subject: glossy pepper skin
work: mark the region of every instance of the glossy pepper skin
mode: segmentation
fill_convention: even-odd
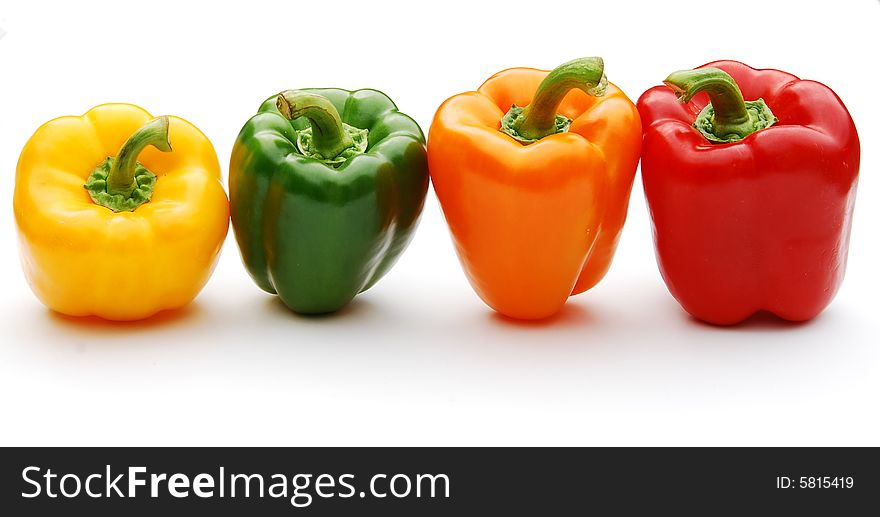
[[[508,317],[523,319],[543,319],[559,311],[570,295],[581,293],[597,284],[609,268],[624,223],[641,144],[641,123],[635,106],[620,89],[608,82],[603,95],[588,94],[583,85],[557,89],[558,105],[555,112],[572,120],[569,131],[554,133],[526,145],[500,130],[502,118],[512,105],[529,106],[549,71],[518,67],[495,74],[476,91],[459,94],[445,101],[436,112],[429,134],[428,153],[432,181],[453,238],[455,248],[470,283],[485,303]],[[604,64],[597,57],[585,64],[596,67],[601,75]]]
[[[165,117],[165,138],[171,145],[166,153],[150,147],[139,154],[136,160],[157,176],[151,200],[130,211],[116,212],[93,201],[84,186],[93,170],[107,158],[115,156],[127,138],[154,119],[147,111],[129,104],[103,104],[80,116],[65,116],[46,123],[35,132],[22,151],[17,168],[13,208],[19,233],[21,257],[25,275],[36,296],[51,309],[72,316],[96,316],[111,320],[138,320],[163,310],[183,307],[198,294],[213,270],[228,227],[229,204],[221,182],[219,165],[211,142],[191,123],[176,117]]]
[[[699,68],[715,68],[730,74],[746,100],[762,98],[779,122],[731,143],[712,143],[691,125],[708,101],[705,92],[682,104],[669,86],[659,86],[646,91],[637,102],[645,128],[642,161],[644,188],[653,224],[657,259],[665,284],[687,312],[700,320],[719,325],[737,324],[758,311],[768,311],[786,320],[803,321],[815,317],[830,303],[844,276],[859,166],[860,146],[856,128],[842,101],[825,85],[776,70],[756,70],[736,61],[718,61]]]
[[[311,120],[305,116],[290,120],[279,111],[276,96],[266,100],[255,115],[243,127],[235,143],[230,164],[230,195],[233,226],[245,266],[258,286],[269,293],[277,294],[288,307],[298,313],[315,314],[335,311],[346,305],[359,293],[374,285],[393,265],[411,240],[418,223],[428,186],[428,176],[424,136],[416,122],[398,111],[391,99],[377,90],[307,89],[299,91],[317,95],[330,101],[344,124],[369,131],[366,150],[335,167],[303,154],[296,143],[298,132],[310,127]]]

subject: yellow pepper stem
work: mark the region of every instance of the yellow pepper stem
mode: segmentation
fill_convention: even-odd
[[[169,139],[169,120],[166,115],[152,120],[140,128],[127,139],[120,149],[116,157],[109,157],[92,171],[84,187],[88,192],[93,202],[115,212],[132,211],[150,200],[157,177],[136,160],[146,146],[151,145],[164,152],[172,151]]]
[[[112,163],[111,168],[106,180],[107,192],[111,195],[121,195],[128,198],[137,187],[135,179],[135,171],[137,164],[137,158],[146,146],[151,145],[164,152],[168,152],[172,150],[169,138],[169,120],[167,116],[162,116],[152,120],[140,128],[127,139],[120,149]]]

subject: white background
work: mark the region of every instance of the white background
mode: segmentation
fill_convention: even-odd
[[[727,2],[627,4],[623,2],[409,2],[386,6],[375,2],[245,2],[235,9],[156,0],[147,3],[3,2],[0,10],[0,172],[0,445],[493,445],[497,444],[670,445],[880,445],[880,347],[878,343],[878,143],[880,118],[877,100],[880,4],[872,0],[845,2]],[[242,266],[231,232],[215,275],[190,309],[143,323],[111,324],[67,319],[47,311],[30,292],[20,271],[11,202],[17,156],[32,132],[46,120],[112,101],[134,102],[155,114],[177,114],[197,124],[214,142],[226,177],[228,158],[238,130],[267,96],[286,88],[326,86],[382,89],[428,131],[435,108],[450,95],[475,88],[492,73],[514,65],[548,68],[583,55],[603,55],[608,76],[634,100],[670,72],[722,58],[739,59],[754,66],[778,68],[828,84],[842,97],[856,120],[864,150],[847,280],[829,309],[812,323],[791,326],[766,317],[728,330],[689,320],[667,292],[657,271],[640,179],[635,182],[627,225],[612,270],[598,288],[572,299],[557,319],[538,324],[515,324],[496,317],[471,291],[460,268],[434,194],[431,190],[417,236],[394,270],[341,314],[320,318],[298,317],[253,285]]]

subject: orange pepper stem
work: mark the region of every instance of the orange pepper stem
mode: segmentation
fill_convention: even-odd
[[[169,120],[166,115],[152,120],[140,128],[128,138],[112,161],[112,165],[106,179],[106,192],[111,195],[121,195],[125,198],[129,198],[138,185],[135,178],[138,156],[146,146],[151,145],[164,152],[168,152],[172,150],[169,138]]]
[[[773,125],[777,120],[763,100],[745,101],[738,85],[730,75],[720,69],[711,67],[692,70],[685,70],[674,72],[663,82],[674,91],[681,102],[689,102],[697,93],[704,92],[708,94],[710,102],[696,118],[694,125],[712,143],[726,143],[740,140],[757,131]]]
[[[307,117],[312,129],[310,147],[321,159],[332,160],[348,149],[356,146],[352,137],[346,129],[337,110],[327,98],[317,94],[293,90],[288,90],[278,95],[276,105],[281,114],[290,121],[302,117]]]
[[[532,101],[511,124],[511,129],[525,140],[533,141],[557,133],[557,111],[564,98],[570,90],[577,88],[592,96],[603,96],[607,85],[607,79],[604,73],[604,60],[600,57],[587,57],[573,60],[559,66],[550,72],[539,86]]]

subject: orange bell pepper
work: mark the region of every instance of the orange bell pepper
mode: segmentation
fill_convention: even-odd
[[[476,293],[491,307],[506,316],[523,319],[545,318],[559,311],[570,295],[580,293],[596,285],[608,270],[622,229],[641,147],[641,125],[637,109],[622,91],[606,80],[602,58],[583,58],[562,65],[551,72],[525,68],[508,69],[492,76],[477,91],[455,95],[440,105],[429,132],[428,153],[430,174],[463,268]]]

